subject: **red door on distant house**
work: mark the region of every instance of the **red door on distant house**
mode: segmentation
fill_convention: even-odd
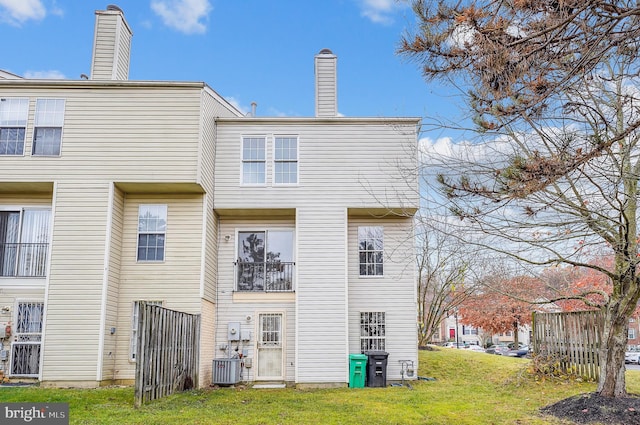
[[[450,328],[449,331],[449,338],[454,339],[455,337],[455,330],[454,328]]]

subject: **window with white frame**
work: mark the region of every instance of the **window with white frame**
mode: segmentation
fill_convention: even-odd
[[[478,335],[478,330],[474,328],[466,326],[463,326],[463,335]]]
[[[385,351],[386,327],[386,323],[385,312],[360,312],[360,344],[361,352],[373,350]]]
[[[24,209],[0,211],[0,277],[46,277],[47,258],[49,247],[49,239],[51,211],[47,209]]]
[[[295,136],[276,136],[274,140],[274,184],[294,184],[298,183],[298,138]]]
[[[137,259],[140,262],[160,262],[165,260],[165,243],[167,216],[167,205],[151,205],[145,204],[139,206],[138,219],[138,236]]]
[[[43,156],[56,156],[60,155],[65,106],[65,99],[37,99],[36,104],[32,155]]]
[[[140,301],[136,301],[133,303],[132,316],[132,322],[131,320],[132,327],[130,343],[130,361],[135,361],[136,359],[137,348],[138,332],[138,324],[140,308]],[[164,301],[144,301],[145,303],[153,305],[162,306]]]
[[[635,339],[636,337],[636,329],[634,328],[629,328],[628,331],[628,339]]]
[[[359,269],[360,276],[383,276],[383,257],[384,253],[383,234],[383,226],[362,226],[358,228]]]
[[[242,142],[242,184],[266,184],[266,137],[243,137]]]
[[[0,98],[0,155],[23,155],[28,114],[29,100],[25,98]]]
[[[238,232],[236,271],[236,291],[256,291],[279,292],[293,291],[294,262],[293,255],[293,246],[294,236],[293,231],[276,229],[261,231],[242,231]]]

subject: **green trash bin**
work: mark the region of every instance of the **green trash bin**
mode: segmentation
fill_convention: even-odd
[[[350,372],[349,387],[352,388],[365,388],[366,369],[367,361],[367,356],[363,354],[349,354],[349,368]]]

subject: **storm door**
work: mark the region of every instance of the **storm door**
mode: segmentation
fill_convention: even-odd
[[[258,315],[258,322],[257,371],[256,379],[261,380],[283,380],[283,340],[284,336],[283,327],[283,313],[262,313]]]

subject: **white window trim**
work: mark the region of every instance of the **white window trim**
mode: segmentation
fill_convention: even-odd
[[[385,230],[384,226],[374,225],[359,225],[356,230],[357,254],[358,277],[362,279],[381,279],[385,277],[385,237],[384,239]],[[382,274],[377,274],[369,275],[360,273],[360,235],[360,229],[365,227],[378,227],[382,229]]]
[[[138,205],[138,209],[136,223],[136,250],[135,254],[137,263],[145,264],[156,263],[165,263],[167,256],[167,241],[168,219],[168,204],[150,204],[142,203]],[[140,236],[142,234],[164,234],[164,245],[163,260],[140,260],[138,255]],[[165,230],[161,232],[160,231],[148,232],[140,232],[139,228],[140,218],[140,208],[144,206],[147,207],[165,207]]]
[[[635,339],[636,337],[636,329],[634,328],[629,328],[628,331],[628,339]]]
[[[373,350],[381,350],[386,351],[387,347],[387,341],[386,339],[388,326],[387,325],[387,318],[386,311],[381,311],[377,309],[373,309],[369,310],[363,310],[359,311],[358,316],[358,331],[360,335],[359,340],[359,348],[362,352],[363,340],[373,340],[382,341],[382,344],[384,347]],[[383,319],[382,326],[384,330],[384,336],[362,336],[362,328],[363,324],[362,319],[362,314],[382,314]]]
[[[25,286],[42,286],[48,277],[49,272],[51,249],[51,233],[53,226],[53,212],[51,207],[40,205],[4,205],[0,207],[0,211],[5,212],[18,212],[20,216],[18,225],[19,243],[23,243],[22,233],[24,216],[26,211],[49,211],[49,231],[47,237],[47,242],[48,246],[46,256],[47,260],[45,266],[45,276],[0,276],[0,283],[7,282],[11,282],[15,283],[18,279],[20,283],[15,287],[24,289]],[[10,289],[12,286],[2,285],[3,288]]]
[[[279,134],[273,136],[273,142],[271,148],[272,156],[273,160],[272,173],[272,182],[273,186],[284,187],[292,187],[299,186],[300,178],[300,164],[299,160],[300,148],[300,139],[298,135],[289,135]],[[276,142],[275,142],[277,138],[296,138],[296,156],[295,160],[279,161],[276,160]],[[276,170],[275,163],[289,163],[294,161],[296,164],[296,183],[276,183]]]
[[[61,157],[62,155],[64,135],[64,120],[66,113],[66,99],[62,98],[37,98],[35,102],[34,111],[33,133],[31,139],[31,156],[34,157],[46,157],[44,158]],[[41,127],[44,128],[60,128],[60,132],[59,153],[50,155],[44,154],[35,154],[35,139],[37,131],[36,130]],[[38,108],[37,106],[39,100],[60,100],[63,102],[62,113],[62,120],[58,125],[54,126],[40,125],[36,125]]]
[[[292,263],[296,264],[297,253],[296,244],[297,241],[295,228],[291,227],[264,227],[257,226],[253,227],[241,227],[235,229],[234,242],[234,258],[237,258],[239,246],[239,233],[256,232],[265,232],[265,251],[267,248],[266,243],[268,243],[268,232],[292,232],[292,257],[293,255]],[[292,278],[292,291],[276,291],[272,292],[266,291],[237,291],[237,278],[234,270],[233,291],[234,293],[253,294],[262,294],[266,293],[277,294],[281,294],[292,293],[296,291],[297,277],[296,270],[294,267],[294,272]]]
[[[268,164],[268,159],[267,154],[269,151],[268,146],[270,138],[266,135],[249,135],[242,135],[240,138],[240,183],[242,186],[255,187],[263,187],[267,186]],[[245,182],[244,175],[244,166],[245,162],[244,155],[244,143],[245,139],[249,139],[251,138],[260,138],[264,139],[264,161],[262,161],[264,164],[264,182],[262,183]],[[260,162],[258,161],[246,161],[249,162]]]
[[[24,136],[22,142],[22,154],[4,154],[0,155],[1,156],[6,156],[21,157],[26,155],[26,144],[28,124],[29,111],[30,107],[30,103],[29,98],[17,97],[2,97],[0,101],[13,100],[19,100],[26,101],[27,105],[27,109],[24,118],[24,127],[19,125],[4,125],[0,124],[0,128],[16,128],[21,129],[19,128],[24,128]]]

